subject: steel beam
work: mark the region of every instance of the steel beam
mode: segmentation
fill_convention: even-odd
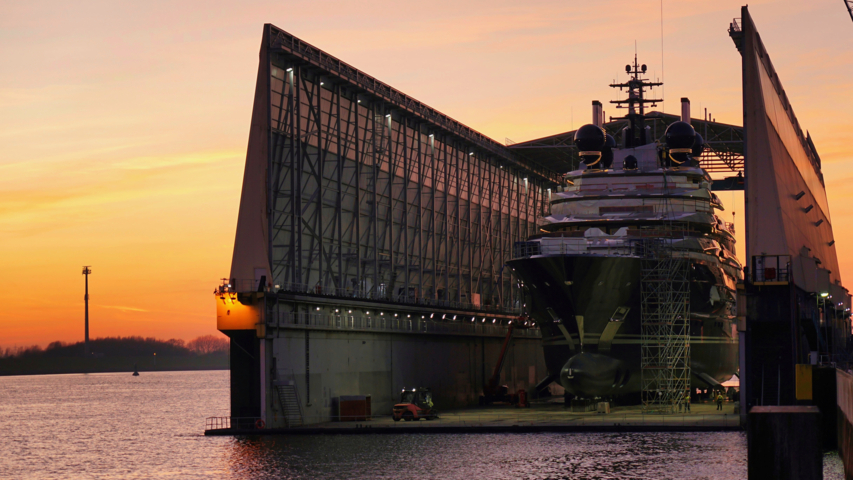
[[[541,211],[546,180],[524,169],[511,167],[513,163],[386,101],[369,96],[347,80],[320,72],[312,65],[282,63],[282,57],[272,57],[275,87],[271,97],[268,198],[272,281],[281,294],[327,295],[414,304],[439,300],[445,307],[471,301],[475,293],[497,313],[513,314],[518,288],[498,274],[514,243],[530,234]],[[526,189],[522,184],[524,175],[529,175]]]

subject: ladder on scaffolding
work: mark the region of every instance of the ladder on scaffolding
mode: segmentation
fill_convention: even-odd
[[[641,370],[643,410],[649,413],[675,413],[678,405],[690,388],[690,310],[689,305],[690,283],[689,278],[690,262],[685,251],[674,249],[668,239],[655,238],[643,240],[641,275]]]
[[[678,241],[687,238],[690,230],[689,222],[679,221],[670,197],[666,195],[663,227],[666,234],[641,240],[641,378],[643,411],[649,413],[675,413],[686,394],[690,394],[691,384],[690,351],[690,277],[691,263],[686,249],[675,247]],[[668,173],[664,172],[664,191],[669,191]]]
[[[275,386],[278,394],[278,398],[281,406],[286,427],[303,426],[303,414],[295,382],[289,381]]]

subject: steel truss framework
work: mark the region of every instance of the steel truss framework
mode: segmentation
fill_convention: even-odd
[[[535,231],[537,219],[548,210],[548,190],[556,176],[517,159],[503,147],[442,116],[419,114],[413,100],[386,86],[272,26],[270,66],[270,120],[269,191],[270,253],[273,281],[279,292],[298,292],[410,303],[421,303],[512,312],[522,306],[520,288],[502,268],[516,241],[522,241]]]
[[[690,275],[691,264],[687,251],[672,248],[676,238],[685,236],[690,229],[688,223],[668,221],[667,228],[674,235],[668,239],[659,238],[642,240],[641,281],[641,377],[643,410],[650,413],[674,413],[691,389],[690,348]],[[666,198],[667,218],[674,218],[672,199]],[[668,178],[664,175],[665,184]]]
[[[700,159],[701,167],[711,173],[731,173],[744,172],[743,139],[743,127],[719,123],[713,121],[693,119],[691,122],[698,133],[702,135],[705,141],[706,149]],[[510,149],[531,160],[537,160],[555,170],[565,172],[577,169],[581,161],[573,143],[574,131],[557,135],[527,142],[509,145]],[[650,128],[653,138],[662,143],[667,125],[681,118],[674,115],[651,112],[646,116],[646,125]],[[622,129],[629,124],[624,120],[610,121],[604,125],[605,130],[619,141]]]
[[[641,355],[642,399],[644,411],[658,413],[674,413],[677,406],[691,389],[690,354],[690,339],[689,278],[690,262],[686,257],[659,239],[644,240],[644,257],[642,261],[641,298]]]

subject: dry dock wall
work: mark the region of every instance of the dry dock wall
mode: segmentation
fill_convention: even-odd
[[[405,387],[431,387],[438,410],[477,404],[485,378],[491,376],[503,345],[503,338],[494,336],[408,334],[287,329],[276,332],[276,337],[267,340],[272,348],[266,348],[266,364],[275,366],[266,382],[266,414],[268,426],[280,426],[283,408],[277,396],[274,383],[294,380],[303,410],[305,424],[333,420],[337,398],[343,395],[370,395],[373,415],[390,415],[393,404],[399,402],[401,389]],[[501,380],[512,391],[523,389],[529,390],[547,375],[539,338],[515,338],[505,360]]]
[[[217,294],[217,327],[231,338],[231,416],[242,423],[274,426],[282,409],[278,396],[293,398],[292,387],[281,382],[294,382],[307,421],[332,418],[335,398],[344,395],[371,394],[373,413],[388,413],[403,386],[431,386],[439,409],[476,403],[485,377],[494,369],[508,324],[523,312],[524,290],[505,267],[515,243],[538,231],[537,222],[546,212],[551,191],[563,182],[561,176],[286,32],[268,24],[264,26],[231,271]],[[528,388],[546,376],[539,340],[517,339],[503,370],[510,389]],[[370,327],[374,308],[425,320],[441,315],[428,327],[457,334],[436,336]],[[365,328],[341,325],[337,309],[358,310],[348,319]],[[456,315],[478,317],[481,328],[461,328]],[[351,331],[310,328],[323,325]]]
[[[846,478],[853,478],[853,374],[839,369],[836,370],[837,402],[837,420],[838,452],[842,459]]]

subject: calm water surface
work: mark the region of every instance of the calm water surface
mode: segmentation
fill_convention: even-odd
[[[155,478],[206,479],[340,478],[589,479],[746,479],[746,438],[740,433],[627,434],[417,435],[336,436],[227,438],[202,436],[205,416],[228,416],[228,372],[224,371],[143,373],[139,378],[126,374],[108,374],[0,377],[0,479],[29,478],[73,479],[80,478],[117,479]],[[825,479],[843,478],[836,455],[825,457]]]

